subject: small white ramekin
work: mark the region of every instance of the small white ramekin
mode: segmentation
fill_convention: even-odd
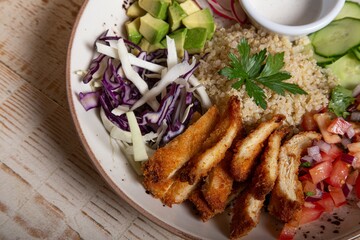
[[[342,8],[346,0],[313,0],[316,1],[322,1],[322,8],[318,17],[318,18],[311,22],[302,25],[300,24],[298,25],[294,24],[290,25],[280,24],[270,20],[264,16],[260,13],[259,9],[256,9],[252,3],[251,4],[252,0],[239,0],[241,6],[248,16],[250,20],[253,24],[257,26],[261,26],[269,31],[282,35],[288,36],[294,38],[302,36],[307,35],[320,29],[327,25],[335,18]],[[281,10],[278,12],[281,13]],[[306,18],[306,15],[303,17]]]

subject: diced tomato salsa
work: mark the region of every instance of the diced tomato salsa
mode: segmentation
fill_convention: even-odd
[[[330,121],[330,115],[326,113],[316,114],[312,113],[304,116],[302,127],[306,130],[312,130],[319,129],[323,136],[323,140],[321,144],[315,142],[314,147],[317,143],[321,150],[320,152],[321,158],[308,155],[303,156],[299,171],[299,179],[302,183],[305,201],[302,211],[299,224],[305,224],[313,221],[319,218],[323,212],[331,213],[334,209],[346,204],[350,190],[360,199],[360,159],[360,138],[356,135],[349,137],[347,133],[352,124],[341,118],[335,118]],[[285,240],[289,233],[293,232],[291,227],[285,225],[282,234]],[[314,121],[310,118],[317,115]],[[346,141],[340,141],[337,139],[343,139],[346,138]],[[314,127],[314,122],[318,124]],[[328,144],[324,146],[324,141]]]

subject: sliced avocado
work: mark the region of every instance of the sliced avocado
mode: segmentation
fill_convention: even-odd
[[[150,45],[150,43],[144,38],[143,37],[138,45],[139,45],[139,47],[143,50],[141,51],[145,51],[148,52]]]
[[[185,18],[187,15],[177,2],[174,2],[170,7],[169,5],[168,18],[168,23],[169,21],[171,31],[174,31],[180,27],[182,22],[181,22],[183,18]]]
[[[167,12],[169,4],[168,0],[139,0],[139,6],[147,12],[150,13],[153,17],[164,20],[167,18]]]
[[[126,12],[127,16],[131,18],[134,18],[142,16],[146,14],[146,11],[140,7],[138,1],[135,1],[134,3],[130,5]]]
[[[176,2],[181,3],[185,2],[187,0],[175,0]]]
[[[141,17],[140,18],[140,26],[139,31],[143,36],[146,40],[152,44],[160,42],[165,36],[168,32],[169,28],[169,24],[164,21],[160,19],[155,18],[148,13],[147,14]]]
[[[192,29],[188,29],[187,31],[185,40],[184,45],[184,49],[188,51],[188,53],[192,54],[201,53],[203,50],[206,42],[207,36],[207,29],[203,28],[194,28]]]
[[[187,0],[183,2],[180,5],[183,10],[184,10],[187,15],[190,15],[196,12],[201,10],[201,8],[192,0]]]
[[[215,31],[216,26],[215,25],[213,17],[209,9],[207,8],[196,12],[186,17],[182,20],[182,22],[188,29],[197,28],[205,28],[207,31],[207,40],[211,39]]]
[[[134,20],[130,22],[125,23],[126,31],[127,29],[128,38],[130,41],[136,44],[138,44],[142,38],[143,37],[140,33],[139,31],[140,25],[140,19],[139,17]]]
[[[184,55],[184,45],[186,36],[188,29],[184,28],[182,28],[175,31],[170,34],[169,33],[169,37],[173,39],[175,42],[175,44],[177,52],[178,57],[183,57]],[[167,46],[166,41],[166,37],[162,42],[165,47]]]
[[[151,44],[150,45],[148,49],[148,52],[152,52],[159,49],[164,49],[165,47],[161,42],[157,42],[159,43]]]

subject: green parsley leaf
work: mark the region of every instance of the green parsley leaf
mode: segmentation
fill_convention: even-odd
[[[339,85],[332,89],[330,101],[328,107],[330,111],[334,112],[337,116],[346,118],[349,114],[350,113],[346,110],[350,105],[354,103],[355,99],[352,95],[352,91],[345,88]]]
[[[262,85],[281,95],[285,95],[285,91],[295,94],[308,94],[296,84],[284,82],[284,81],[292,77],[288,72],[280,71],[284,65],[284,53],[278,53],[274,55],[268,54],[266,48],[255,54],[250,55],[251,49],[246,39],[241,39],[241,40],[237,47],[239,53],[239,57],[232,53],[229,54],[230,64],[229,62],[230,67],[225,67],[218,72],[230,80],[238,80],[231,85],[235,89],[240,89],[244,84],[247,93],[254,101],[259,106],[265,110],[267,107],[265,91],[259,86]]]
[[[309,162],[302,162],[300,165],[300,167],[308,168],[311,167],[311,163]]]
[[[304,195],[309,196],[313,196],[316,194],[313,192],[309,191],[304,193],[306,194]]]

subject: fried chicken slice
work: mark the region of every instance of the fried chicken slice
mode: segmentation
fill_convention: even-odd
[[[246,183],[243,183],[239,185],[234,185],[232,190],[230,194],[228,195],[226,200],[225,207],[222,209],[212,209],[209,205],[207,201],[206,201],[202,192],[200,188],[195,189],[190,195],[188,199],[193,203],[196,208],[201,220],[205,222],[207,221],[216,215],[223,212],[228,205],[245,189],[247,185]]]
[[[219,110],[214,106],[209,109],[204,115],[199,118],[196,122],[189,126],[187,130],[163,147],[158,149],[150,159],[144,164],[143,171],[144,181],[143,181],[145,188],[153,194],[157,198],[162,198],[171,185],[171,179],[174,175],[187,161],[201,150],[203,143],[210,135],[219,119]]]
[[[267,148],[262,156],[262,160],[255,170],[250,184],[244,194],[237,199],[233,207],[233,212],[230,227],[230,235],[231,239],[237,239],[246,235],[258,224],[262,207],[263,207],[266,195],[271,191],[275,183],[278,173],[278,160],[282,139],[287,134],[288,130],[284,128],[281,128],[272,133],[269,138]]]
[[[224,159],[216,166],[211,170],[206,178],[204,183],[201,188],[201,191],[204,198],[208,205],[213,211],[217,212],[221,212],[226,208],[228,198],[231,193],[233,184],[233,179],[230,173],[229,165],[232,158],[232,152],[228,150],[225,155]]]
[[[271,134],[268,140],[267,148],[263,154],[260,163],[256,168],[252,178],[252,188],[253,186],[252,192],[254,193],[254,197],[259,200],[263,200],[265,197],[273,188],[278,175],[278,162],[281,144],[283,139],[289,131],[289,128],[280,128]]]
[[[313,141],[321,139],[321,134],[315,132],[309,131],[307,132],[302,132],[294,136],[283,144],[280,150],[279,161],[279,174],[271,194],[270,202],[268,208],[270,214],[283,221],[288,222],[293,219],[294,215],[301,209],[304,201],[302,185],[298,178],[298,170],[300,163],[301,154],[311,145]]]
[[[174,181],[174,182],[165,194],[163,198],[161,200],[164,204],[170,207],[174,204],[179,204],[183,202],[188,199],[190,195],[197,187],[199,182],[197,182],[194,184],[190,184],[187,182],[183,182],[178,179]]]
[[[236,199],[232,211],[232,216],[230,224],[230,239],[238,239],[247,234],[258,224],[262,207],[264,203],[264,200],[259,200],[255,198],[253,193],[251,193],[250,189],[248,189]]]
[[[266,140],[274,130],[281,126],[285,116],[281,115],[276,115],[268,121],[262,123],[252,132],[245,138],[237,142],[234,151],[234,155],[231,164],[231,172],[233,176],[236,181],[245,181],[249,176],[255,164],[257,158],[261,151]]]
[[[211,133],[209,138],[204,142],[203,149],[205,149],[203,152],[193,157],[181,171],[180,177],[181,181],[187,181],[191,184],[195,184],[197,182],[203,177],[207,175],[209,171],[221,161],[224,157],[226,152],[231,146],[233,141],[240,131],[242,127],[242,123],[240,106],[240,102],[238,98],[232,95],[228,102],[227,109],[223,115],[220,121],[215,128],[215,130]]]

